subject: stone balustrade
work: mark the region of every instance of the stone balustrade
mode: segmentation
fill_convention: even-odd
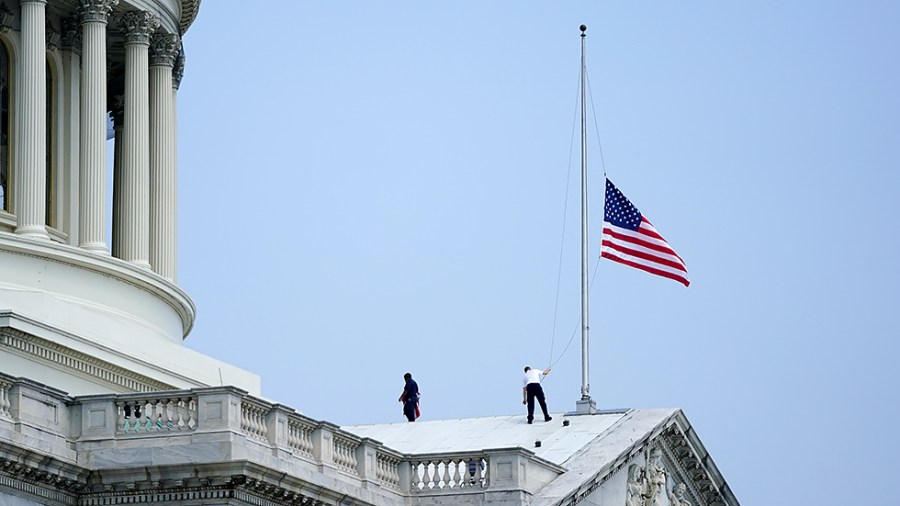
[[[362,490],[384,499],[385,505],[415,495],[423,505],[448,494],[480,494],[471,501],[487,500],[491,495],[535,493],[537,487],[565,470],[521,448],[487,449],[482,451],[446,454],[404,454],[383,446],[381,442],[351,434],[328,422],[313,420],[287,407],[256,398],[235,387],[211,387],[177,391],[122,394],[103,394],[73,397],[35,382],[0,373],[0,439],[43,442],[42,452],[64,464],[93,470],[146,467],[189,464],[215,464],[236,460],[253,462],[334,490]]]
[[[352,474],[356,474],[358,470],[357,450],[360,445],[360,440],[353,436],[346,434],[342,434],[338,432],[333,435],[333,460],[337,468]]]
[[[288,419],[288,444],[292,451],[302,456],[310,459],[314,457],[313,433],[317,427],[315,423],[304,418],[295,416]]]
[[[196,396],[179,393],[172,395],[161,393],[148,399],[145,395],[135,398],[131,396],[122,396],[115,401],[118,418],[116,429],[118,434],[182,431],[189,431],[196,428],[197,410]]]
[[[415,494],[442,491],[451,491],[458,492],[463,489],[484,490],[490,485],[489,456],[486,452],[469,453],[454,454],[421,455],[411,459],[410,463],[412,468],[410,490]]]
[[[266,417],[269,410],[267,406],[261,401],[257,401],[251,398],[245,398],[241,400],[241,428],[242,432],[252,438],[258,439],[263,441],[267,441],[268,430],[266,422]]]

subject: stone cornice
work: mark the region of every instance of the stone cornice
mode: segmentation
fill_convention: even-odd
[[[77,494],[84,489],[89,473],[82,467],[15,446],[0,439],[0,487],[21,491],[34,497],[69,505],[78,505]]]
[[[656,447],[662,450],[671,466],[667,466],[669,470],[674,472],[679,482],[684,482],[694,506],[740,506],[724,481],[709,456],[696,437],[688,421],[681,411],[677,410],[644,437],[634,442],[630,447],[611,462],[601,468],[577,490],[552,504],[556,506],[573,506],[579,504],[645,450]]]
[[[183,291],[170,281],[145,269],[140,268],[116,258],[96,255],[75,247],[0,232],[0,252],[5,252],[25,255],[72,266],[115,278],[152,294],[163,300],[177,312],[181,318],[184,338],[188,335],[193,325],[196,309],[192,300]]]
[[[174,500],[185,502],[217,500],[233,500],[259,506],[364,506],[370,503],[341,494],[280,473],[273,474],[269,468],[247,461],[234,461],[221,463],[108,469],[90,471],[81,467],[10,446],[0,441],[0,487],[19,491],[31,497],[65,505],[90,504],[94,506],[108,506],[124,504],[169,503]]]
[[[0,327],[0,349],[4,349],[40,362],[51,365],[57,369],[67,371],[78,376],[85,377],[95,382],[100,382],[129,391],[140,392],[148,392],[174,389],[173,386],[126,369],[89,355],[10,327]]]
[[[181,34],[185,34],[196,18],[199,11],[201,0],[181,0],[181,15],[180,24]]]
[[[678,481],[685,483],[689,494],[693,499],[693,504],[697,505],[718,506],[732,506],[737,504],[736,499],[709,456],[697,437],[682,415],[680,421],[684,422],[670,425],[661,436],[657,443],[666,455],[668,461],[674,464],[674,469],[669,469],[678,476]]]

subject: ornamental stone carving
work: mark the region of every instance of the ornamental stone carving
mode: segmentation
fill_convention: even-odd
[[[667,474],[662,462],[662,453],[658,448],[654,447],[649,453],[649,457],[644,472],[646,490],[644,494],[644,506],[662,506],[662,493],[666,486]]]
[[[82,23],[93,22],[99,22],[106,23],[111,12],[118,4],[120,0],[77,0],[78,5],[78,9]]]
[[[173,83],[173,87],[176,91],[180,86],[183,75],[185,64],[185,60],[183,48],[182,49],[177,56],[174,64],[172,74]]]
[[[663,492],[666,491],[667,472],[662,461],[662,452],[658,447],[654,447],[645,453],[645,466],[642,468],[636,464],[630,465],[628,469],[625,506],[663,506]]]
[[[125,107],[125,96],[120,94],[113,97],[113,103],[111,109],[111,114],[113,121],[115,127],[121,127],[124,125]]]
[[[10,31],[12,27],[12,23],[14,18],[14,14],[6,6],[3,2],[0,6],[0,33],[6,33]]]
[[[149,57],[151,65],[155,65],[174,66],[176,59],[180,52],[181,48],[181,42],[180,37],[176,34],[154,34],[150,40],[150,50]]]
[[[631,464],[628,469],[626,499],[625,506],[643,506],[642,489],[642,484],[641,480],[642,470],[637,464]]]
[[[132,43],[147,44],[150,42],[150,37],[160,25],[160,19],[154,14],[144,11],[131,11],[126,13],[122,16],[121,23],[125,33],[125,40],[126,44]]]
[[[692,506],[690,501],[689,501],[684,497],[686,492],[686,486],[683,482],[678,484],[668,491],[669,505],[672,506]]]
[[[64,19],[62,22],[61,45],[62,48],[78,52],[81,50],[81,44],[82,34],[80,22],[76,19]]]
[[[45,25],[45,32],[46,50],[55,50],[59,48],[60,44],[61,36],[60,32],[55,29],[51,23],[49,19],[47,19]]]

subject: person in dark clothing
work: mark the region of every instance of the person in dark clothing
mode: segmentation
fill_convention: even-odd
[[[399,402],[403,403],[403,412],[409,422],[414,422],[419,415],[418,403],[419,399],[419,391],[417,383],[412,378],[412,376],[409,372],[404,374],[405,385],[402,393],[399,399]]]
[[[549,414],[545,399],[544,393],[540,382],[543,376],[547,375],[551,371],[550,367],[543,371],[531,368],[527,366],[524,369],[525,374],[523,382],[523,404],[527,404],[528,410],[527,423],[532,424],[534,416],[534,400],[537,399],[542,410],[545,421],[549,421],[553,419]]]

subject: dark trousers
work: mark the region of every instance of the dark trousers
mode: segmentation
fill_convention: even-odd
[[[545,400],[545,396],[540,383],[530,383],[526,385],[528,416],[527,420],[530,422],[533,421],[534,407],[534,401],[536,397],[544,414],[545,419],[550,418]]]
[[[407,418],[409,422],[414,422],[416,419],[416,401],[412,401],[410,402],[408,401],[404,403],[403,412]]]

